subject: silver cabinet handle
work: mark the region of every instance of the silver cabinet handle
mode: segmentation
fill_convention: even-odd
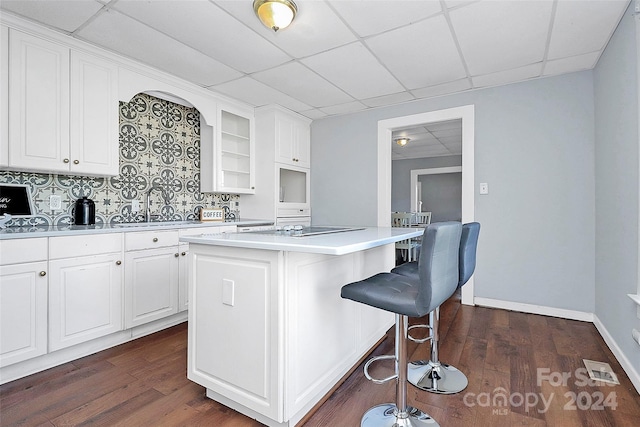
[[[38,274],[42,277],[46,276],[46,271],[42,271]]]
[[[72,162],[76,165],[79,164],[79,160],[75,160]]]
[[[116,260],[116,265],[118,265],[118,266],[122,264],[122,263],[119,259],[117,262]]]
[[[174,255],[176,258],[179,257],[179,253],[175,253]]]
[[[181,254],[182,256],[186,256],[186,252],[182,252]]]
[[[63,163],[69,163],[70,160],[66,158],[64,160],[63,158]]]
[[[158,242],[158,238],[156,237],[157,238],[153,238],[153,242]]]

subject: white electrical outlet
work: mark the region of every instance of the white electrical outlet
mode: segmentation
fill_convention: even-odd
[[[140,205],[138,200],[132,200],[131,205],[131,209],[133,213],[136,213],[140,211]]]
[[[61,209],[61,196],[59,195],[50,195],[49,201],[50,203],[50,208],[52,211]]]

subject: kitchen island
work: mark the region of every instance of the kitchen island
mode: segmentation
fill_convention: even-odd
[[[207,396],[269,426],[295,426],[384,335],[393,324],[393,314],[340,298],[340,289],[344,285],[393,268],[395,259],[395,242],[421,235],[422,229],[380,228],[375,227],[311,236],[291,236],[268,232],[192,236],[181,239],[190,243],[188,378],[205,387]]]

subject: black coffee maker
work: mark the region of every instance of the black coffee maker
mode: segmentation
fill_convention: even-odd
[[[75,202],[74,213],[74,224],[79,225],[91,225],[95,224],[95,203],[90,199],[85,196]]]

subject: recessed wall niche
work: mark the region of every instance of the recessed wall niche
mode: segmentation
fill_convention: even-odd
[[[118,176],[105,178],[6,171],[0,172],[0,183],[12,183],[29,184],[36,214],[32,218],[13,219],[9,226],[38,226],[51,225],[64,226],[73,224],[73,207],[76,199],[87,196],[96,203],[96,224],[102,224],[144,221],[146,192],[155,185],[163,191],[153,190],[150,195],[151,213],[161,221],[197,220],[201,207],[223,208],[228,219],[239,217],[239,195],[200,193],[200,115],[197,109],[181,105],[145,94],[138,94],[128,102],[119,102],[119,130],[120,172]],[[48,197],[54,194],[62,197],[62,210],[51,211]],[[136,214],[132,210],[132,202],[137,200],[140,208]]]

